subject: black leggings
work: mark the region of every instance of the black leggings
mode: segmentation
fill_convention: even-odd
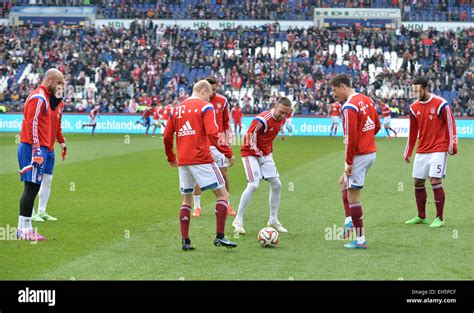
[[[30,182],[25,182],[25,186],[24,191],[20,200],[20,215],[26,217],[31,217],[34,205],[34,202],[40,188],[40,186],[41,185]]]

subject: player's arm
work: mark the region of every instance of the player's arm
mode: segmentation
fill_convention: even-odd
[[[255,152],[257,156],[263,156],[263,152],[258,148],[257,143],[257,136],[259,132],[263,132],[265,127],[264,123],[256,117],[257,118],[254,118],[249,127],[247,134],[249,134],[247,140],[249,148]],[[244,145],[245,143],[247,141],[244,141]]]
[[[375,116],[374,120],[375,126],[375,130],[374,135],[376,135],[379,131],[381,129],[381,125],[379,116],[376,110],[374,110],[375,112]]]
[[[47,103],[45,98],[41,96],[33,96],[30,100],[30,109],[28,114],[33,115],[32,124],[32,134],[33,142],[32,153],[32,157],[31,164],[36,167],[41,167],[43,162],[44,158],[42,154],[40,146],[39,133],[39,127],[43,125],[39,125],[39,115],[41,111],[47,109]]]
[[[228,103],[226,98],[226,101],[224,105],[223,116],[223,122],[224,134],[227,146],[228,144],[229,146],[232,142],[232,131],[230,125],[230,112]]]
[[[66,141],[63,135],[62,128],[62,112],[61,110],[59,114],[58,123],[56,137],[57,142],[61,144],[60,145],[62,150],[62,159],[64,162],[67,152],[67,150]],[[58,110],[60,110],[64,104],[63,105],[62,101],[58,107]]]
[[[450,106],[446,103],[446,104],[441,105],[439,109],[439,115],[441,115],[443,119],[447,122],[447,129],[449,141],[448,152],[451,156],[457,154],[457,141],[456,126],[454,117],[451,110]]]
[[[347,165],[352,165],[354,158],[356,150],[358,139],[357,125],[358,123],[358,107],[350,103],[345,105],[343,109],[344,118],[345,123],[344,132],[346,144],[346,156],[345,160]]]
[[[170,111],[167,123],[164,132],[163,136],[163,140],[165,148],[165,152],[167,156],[168,163],[172,166],[177,166],[176,157],[176,156],[173,150],[174,136],[175,133],[174,124],[172,120],[173,116],[173,111]]]
[[[211,103],[203,106],[202,110],[204,126],[207,135],[212,145],[214,146],[229,159],[233,158],[233,153],[229,146],[222,142],[219,138],[218,128],[215,117],[215,112],[214,108]]]
[[[415,113],[414,112],[410,106],[409,114],[410,122],[409,129],[409,133],[407,141],[406,148],[404,154],[404,158],[406,162],[409,162],[415,146],[418,134],[418,125]]]

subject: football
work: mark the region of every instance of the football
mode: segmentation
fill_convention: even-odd
[[[276,246],[279,242],[279,234],[277,230],[271,227],[266,227],[262,229],[261,229],[258,234],[258,241],[262,247],[272,247]]]

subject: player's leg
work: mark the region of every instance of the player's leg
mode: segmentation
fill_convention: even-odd
[[[225,187],[228,193],[230,194],[230,185],[228,176],[228,172],[227,161],[225,157],[225,156],[222,155],[223,160],[223,164],[226,166],[219,167],[219,171],[220,170],[225,182]],[[236,213],[233,208],[230,202],[230,199],[228,199],[229,204],[228,207],[227,214],[231,216],[236,216]]]
[[[225,183],[221,173],[215,163],[214,163],[207,164],[191,165],[190,169],[195,180],[201,189],[203,191],[211,189],[216,197],[215,211],[216,217],[216,237],[214,241],[214,246],[225,246],[232,249],[238,245],[225,238],[225,227],[228,205],[228,193],[225,187]]]
[[[426,224],[426,210],[427,194],[425,186],[425,181],[428,177],[429,173],[429,164],[428,162],[429,154],[416,154],[414,159],[413,166],[413,171],[412,176],[414,179],[414,185],[415,197],[418,214],[417,216],[411,219],[406,221],[405,224],[409,225],[418,224]]]
[[[352,232],[353,228],[353,224],[351,215],[351,211],[349,205],[348,194],[348,190],[345,179],[344,175],[342,175],[339,181],[341,192],[345,216],[344,224],[342,233],[338,234],[341,239],[345,239],[349,238]]]
[[[330,137],[332,137],[334,127],[334,123],[332,121],[332,117],[331,120],[331,124],[330,133]]]
[[[20,200],[19,219],[18,224],[17,235],[17,239],[37,241],[45,240],[46,238],[35,232],[32,227],[32,213],[35,199],[39,191],[43,172],[42,167],[36,167],[31,164],[32,154],[32,145],[23,143],[20,143],[18,149],[18,157],[21,179],[24,183],[24,190]],[[45,148],[41,147],[44,162],[47,161],[47,151]]]
[[[365,237],[365,231],[362,218],[363,218],[363,212],[362,205],[360,201],[360,193],[364,185],[365,178],[369,170],[375,161],[376,157],[375,153],[363,155],[355,155],[351,176],[346,176],[345,178],[348,189],[347,195],[352,221],[357,237],[353,242],[343,245],[347,248],[354,249],[367,249],[367,243]]]
[[[232,224],[236,232],[244,234],[245,230],[243,227],[243,222],[244,218],[245,210],[251,198],[253,193],[258,189],[259,183],[261,176],[261,172],[260,165],[257,158],[252,156],[247,157],[243,157],[242,159],[247,179],[247,185],[241,196],[236,216]]]
[[[386,138],[389,139],[390,137],[388,124],[384,123],[384,128],[387,135]]]
[[[201,205],[200,201],[202,192],[199,186],[196,184],[194,188],[193,193],[194,206],[192,216],[195,217],[199,217],[201,214]]]
[[[263,178],[269,182],[270,186],[269,202],[270,210],[270,216],[267,225],[275,228],[278,232],[282,232],[284,233],[288,232],[286,228],[283,227],[279,221],[278,216],[278,212],[280,204],[281,184],[278,171],[272,156],[272,154],[265,156],[260,158],[260,166]]]
[[[52,151],[48,151],[48,155],[47,160],[44,165],[44,172],[42,180],[41,187],[39,191],[39,200],[37,216],[44,221],[44,220],[51,221],[57,221],[57,218],[50,215],[46,212],[47,203],[48,203],[51,191],[52,182],[53,176],[53,172],[55,161],[55,154],[53,149]]]
[[[444,213],[445,195],[444,189],[442,183],[442,179],[445,175],[447,158],[447,153],[442,152],[432,153],[430,160],[430,182],[433,190],[434,198],[436,209],[436,218],[429,227],[434,228],[440,227],[445,225],[443,214]]]
[[[145,122],[146,132],[145,130],[145,135],[148,136],[148,134],[150,126],[150,118],[148,118],[150,117],[146,118]]]
[[[181,206],[179,211],[180,229],[182,240],[182,250],[186,251],[193,250],[195,248],[191,245],[191,241],[189,237],[189,233],[191,214],[192,194],[193,188],[195,181],[191,172],[188,166],[181,166],[177,169],[179,170],[180,189],[182,196],[182,201]]]
[[[338,127],[338,122],[334,123],[334,138],[336,136]]]

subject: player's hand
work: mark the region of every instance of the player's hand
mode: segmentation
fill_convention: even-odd
[[[451,151],[448,151],[448,154],[451,155],[456,155],[457,153],[457,148],[455,145]]]
[[[235,161],[235,156],[231,156],[233,157],[227,159],[228,165],[230,167],[232,167],[234,165]]]
[[[282,141],[286,140],[285,139],[283,134],[281,137]]]
[[[351,176],[352,175],[352,171],[353,165],[346,164],[345,169],[345,173],[347,176]]]
[[[345,185],[345,173],[343,173],[340,178],[339,180],[339,184],[342,186]]]
[[[178,164],[176,160],[172,161],[169,161],[169,166],[173,168],[176,167],[178,167]]]
[[[405,158],[405,162],[408,163],[410,163],[410,157],[406,157],[408,158]]]
[[[62,161],[64,161],[66,157],[67,152],[67,148],[66,143],[61,143],[60,146],[61,144],[62,154]]]
[[[37,148],[33,148],[32,153],[32,158],[31,165],[32,165],[37,168],[39,168],[42,166],[44,159],[42,155],[41,148],[39,147],[35,147]]]

